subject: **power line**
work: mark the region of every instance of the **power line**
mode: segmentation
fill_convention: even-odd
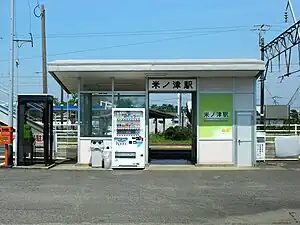
[[[88,52],[96,51],[100,50],[104,50],[122,47],[126,47],[139,45],[146,44],[157,43],[167,41],[176,40],[194,37],[201,36],[205,36],[211,34],[217,34],[222,33],[235,32],[240,30],[234,29],[231,30],[219,31],[215,32],[203,33],[201,33],[190,35],[183,36],[177,37],[167,38],[140,42],[125,44],[116,45],[112,46],[103,47],[88,49],[73,51],[66,52],[53,54],[49,54],[46,56],[58,56],[72,54]],[[41,58],[41,56],[33,56],[31,57],[27,57],[21,59],[23,60],[27,60],[32,59]],[[8,60],[0,60],[0,63],[8,62]]]
[[[266,91],[267,91],[271,98],[273,98],[273,96],[268,88],[265,86]]]
[[[33,33],[31,32],[32,30],[32,22],[31,11],[31,7],[30,0],[27,1],[29,13],[29,33]]]
[[[51,36],[72,35],[70,36],[75,35],[75,36],[80,35],[95,35],[93,34],[100,35],[113,35],[132,34],[152,33],[170,32],[187,31],[213,31],[223,29],[248,28],[253,26],[252,25],[234,25],[230,26],[226,26],[206,27],[198,27],[186,28],[166,29],[157,29],[149,30],[121,31],[101,32],[94,32],[70,33],[65,33],[47,34]],[[282,28],[284,26],[279,26],[287,23],[281,22],[277,23],[272,23],[272,27]]]
[[[232,29],[245,29],[250,27],[252,26],[246,25],[241,25],[239,26],[233,26],[213,27],[187,28],[159,30],[143,30],[137,31],[115,32],[103,32],[89,33],[91,32],[83,33],[65,33],[49,34],[48,33],[47,38],[79,38],[92,37],[107,36],[111,37],[112,36],[116,37],[120,36],[139,36],[152,35],[173,34],[193,33],[195,32],[204,31],[208,32],[209,31],[218,31]],[[271,25],[278,28],[282,28],[282,26],[275,25]],[[36,38],[41,38],[41,36],[39,36],[35,35]],[[275,31],[282,31],[280,30],[272,30]]]
[[[164,32],[146,33],[136,33],[118,34],[91,34],[73,35],[69,35],[47,36],[47,39],[66,39],[70,38],[74,39],[75,38],[83,38],[102,37],[123,37],[142,36],[149,36],[168,35],[172,35],[187,34],[191,34],[201,32],[199,31],[179,31],[177,32]],[[277,29],[270,29],[269,31],[277,32],[281,32],[281,30]],[[239,28],[240,31],[246,30],[246,28]],[[39,39],[42,37],[36,36],[35,37],[35,38]]]
[[[141,42],[125,44],[98,48],[81,50],[54,54],[47,55],[50,56],[55,56],[73,54],[87,52],[102,50],[110,49],[114,48],[132,46],[144,44],[156,43],[166,41],[180,39],[188,38],[198,36],[220,33],[235,32],[244,27],[245,28],[250,27],[248,26],[228,26],[226,27],[222,27],[204,28],[201,29],[218,29],[223,28],[234,27],[237,29],[225,30],[221,31],[213,30],[210,32],[203,33],[193,32],[196,34],[191,35],[187,35],[185,36],[168,38]],[[41,58],[41,56],[32,56],[34,57],[30,57],[22,58],[22,60],[27,60],[32,59]],[[166,31],[185,30],[192,30],[196,28],[188,28],[186,29],[182,29],[164,30]],[[0,60],[0,64],[2,62],[8,62],[8,60]],[[144,32],[151,32],[151,30],[147,30],[149,31],[144,31]],[[138,32],[143,32],[142,30]],[[122,33],[122,32],[119,32],[119,34]],[[124,31],[123,34],[126,33]],[[105,33],[102,33],[102,34],[106,34]],[[109,34],[110,33],[106,33],[107,34]],[[200,29],[202,28],[197,28]]]

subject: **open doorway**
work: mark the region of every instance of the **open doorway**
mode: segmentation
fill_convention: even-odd
[[[195,105],[196,95],[192,92],[188,93],[150,93],[149,96],[149,164],[196,164],[196,156],[197,148],[194,140],[196,136],[196,109]]]

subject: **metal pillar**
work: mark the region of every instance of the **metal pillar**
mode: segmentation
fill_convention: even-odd
[[[265,101],[264,103],[265,95],[265,81],[264,72],[262,72],[260,78],[260,86],[261,84],[260,91],[260,122],[261,124],[265,124],[265,118],[264,109]],[[262,31],[260,29],[259,38],[259,43],[261,51],[261,60],[263,61],[265,60],[264,53],[264,49],[263,51],[264,45],[264,39],[262,35]]]
[[[113,77],[111,78],[112,84],[111,82],[112,86],[111,89],[112,87],[112,91],[111,94],[112,92],[112,97],[111,101],[112,105],[112,108],[114,108],[114,102],[115,88],[115,78]]]
[[[60,116],[62,126],[61,127],[62,131],[63,130],[63,126],[64,116],[63,104],[64,98],[64,91],[62,87],[61,88],[61,97],[60,95],[61,101],[60,99],[61,109],[60,114],[61,118]]]
[[[78,145],[77,150],[77,163],[80,162],[80,136],[81,130],[80,132],[81,118],[81,78],[78,78],[78,82],[77,91],[78,97],[77,114],[77,147]]]
[[[148,77],[146,77],[145,82],[145,165],[148,165],[149,163],[149,96]]]
[[[10,85],[9,98],[9,103],[8,101],[9,109],[9,116],[8,125],[13,127],[13,112],[14,106],[13,108],[14,102],[14,62],[15,64],[14,57],[14,42],[15,22],[15,0],[10,0],[10,75],[9,73],[10,81],[9,87]],[[9,161],[9,166],[13,166],[13,144],[11,144],[8,149]]]

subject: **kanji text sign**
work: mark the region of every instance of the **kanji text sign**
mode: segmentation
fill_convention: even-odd
[[[229,112],[212,111],[211,111],[205,111],[203,114],[204,120],[221,120],[225,121],[227,120],[229,116]]]
[[[174,92],[184,91],[188,92],[192,91],[196,91],[196,79],[151,79],[153,78],[149,79],[149,91],[154,91],[161,92],[165,91]]]
[[[233,120],[232,116],[233,112],[233,98],[231,93],[200,93],[200,102],[199,106],[200,116],[200,138],[219,139],[231,139],[233,136],[232,132]]]

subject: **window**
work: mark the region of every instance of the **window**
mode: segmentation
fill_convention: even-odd
[[[108,94],[102,95],[88,93],[81,95],[81,105],[80,109],[81,115],[81,120],[80,131],[82,137],[111,137],[112,119],[112,112],[111,95]]]
[[[81,120],[80,125],[80,133],[81,137],[112,137],[112,107],[113,109],[112,101],[112,97],[111,93],[103,93],[99,94],[95,93],[82,93],[80,97],[80,116]],[[127,92],[125,93],[115,93],[114,102],[114,108],[145,108],[145,92]]]
[[[127,92],[123,93],[115,93],[114,102],[116,108],[145,108],[146,97],[145,96],[145,92],[141,93],[141,92]]]

